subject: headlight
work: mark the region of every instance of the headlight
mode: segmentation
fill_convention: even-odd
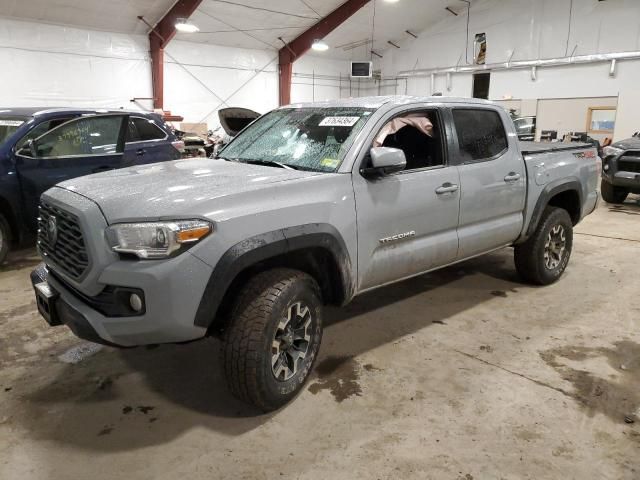
[[[107,240],[114,252],[133,254],[142,259],[156,259],[169,257],[206,237],[213,229],[212,223],[201,220],[179,220],[179,221],[118,224],[113,225],[107,228],[106,233]]]
[[[625,152],[625,151],[626,150],[611,146],[607,146],[603,148],[603,153],[605,157],[614,156],[618,156]]]

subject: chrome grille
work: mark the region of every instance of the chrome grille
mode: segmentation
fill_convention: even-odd
[[[49,259],[65,273],[75,279],[80,279],[87,269],[89,262],[83,236],[78,219],[76,216],[49,203],[42,201],[39,207],[38,228],[38,246],[41,254]],[[55,228],[50,227],[55,224]]]

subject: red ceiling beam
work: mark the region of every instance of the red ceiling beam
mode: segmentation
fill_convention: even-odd
[[[347,0],[346,2],[281,49],[279,52],[279,99],[280,105],[290,104],[292,70],[293,62],[308,51],[315,40],[323,38],[339,26],[369,2],[371,0]]]
[[[154,108],[163,110],[164,90],[164,49],[175,35],[177,32],[175,27],[176,21],[180,18],[188,18],[192,15],[202,2],[202,0],[178,0],[173,6],[156,25],[149,35],[152,66],[152,84],[154,103]]]

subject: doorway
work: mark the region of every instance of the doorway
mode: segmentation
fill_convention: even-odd
[[[481,99],[489,99],[490,77],[490,72],[486,73],[478,73],[473,75],[473,97]]]

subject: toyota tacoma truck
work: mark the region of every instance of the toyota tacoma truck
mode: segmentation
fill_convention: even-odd
[[[374,97],[280,107],[256,119],[212,159],[185,160],[122,169],[65,181],[42,194],[39,215],[38,247],[44,262],[31,273],[39,311],[50,325],[66,324],[78,337],[118,347],[186,342],[212,335],[221,337],[225,377],[233,394],[267,412],[282,406],[301,390],[316,360],[323,332],[323,305],[343,305],[362,293],[509,246],[514,246],[516,269],[524,280],[541,286],[557,281],[567,266],[572,249],[572,228],[596,207],[599,160],[592,146],[520,143],[508,112],[487,101],[453,98]]]
[[[633,137],[612,144],[612,145],[603,148],[603,167],[601,183],[601,191],[602,197],[607,203],[618,204],[623,204],[629,193],[640,194],[640,134],[636,133]]]

